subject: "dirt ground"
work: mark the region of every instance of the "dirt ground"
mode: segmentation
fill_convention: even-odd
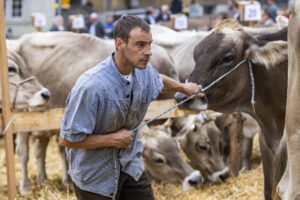
[[[216,184],[206,184],[188,192],[183,192],[181,186],[154,182],[152,184],[155,196],[157,200],[222,200],[241,200],[245,199],[250,200],[263,200],[263,176],[262,167],[260,163],[260,153],[258,145],[258,137],[256,134],[255,138],[252,159],[252,164],[253,168],[249,173],[241,174],[235,178],[229,178],[224,183]],[[45,183],[39,185],[36,180],[37,173],[35,162],[34,149],[31,141],[29,168],[29,176],[32,182],[32,191],[27,195],[22,195],[18,194],[17,200],[74,200],[76,198],[71,188],[64,187],[61,182],[61,170],[62,172],[60,156],[58,150],[58,145],[53,137],[50,142],[47,152],[46,161],[46,168],[49,180]],[[8,199],[7,194],[7,189],[4,142],[2,138],[0,141],[0,199],[3,200]],[[17,155],[15,155],[15,160],[17,185],[20,179],[20,164]]]

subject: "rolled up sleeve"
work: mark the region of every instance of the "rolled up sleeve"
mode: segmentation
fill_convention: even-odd
[[[70,142],[79,142],[85,139],[88,134],[92,134],[95,127],[98,107],[99,103],[96,92],[91,88],[82,87],[78,88],[73,88],[68,97],[66,104],[66,112],[62,121],[61,126],[60,137]]]

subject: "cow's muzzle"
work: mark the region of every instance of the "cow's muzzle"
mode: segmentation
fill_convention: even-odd
[[[208,105],[208,101],[206,96],[204,92],[204,97],[200,98],[197,98],[191,99],[184,103],[179,106],[180,110],[181,109],[196,111],[202,111],[207,110]],[[177,92],[174,96],[175,99],[178,104],[187,98],[184,94],[180,93]]]

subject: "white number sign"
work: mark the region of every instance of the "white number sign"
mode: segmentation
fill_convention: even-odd
[[[179,15],[181,16],[176,16],[174,20],[174,29],[179,30],[187,29],[188,27],[188,18],[184,15]]]
[[[261,19],[261,8],[260,4],[247,4],[249,5],[245,5],[244,20],[247,21],[260,21]]]
[[[72,28],[75,29],[80,29],[85,27],[84,20],[83,16],[75,16],[73,19],[72,24]]]
[[[46,18],[44,14],[37,14],[35,15],[34,16],[34,27],[45,27],[46,25]]]

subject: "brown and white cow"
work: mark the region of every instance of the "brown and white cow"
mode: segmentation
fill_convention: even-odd
[[[10,101],[12,108],[17,110],[24,109],[31,107],[37,107],[46,105],[51,95],[48,89],[42,86],[40,82],[32,75],[27,65],[25,64],[23,59],[19,55],[12,51],[8,50],[7,55],[8,63],[8,69],[10,96]],[[0,92],[0,99],[2,99],[1,96],[2,95]],[[1,107],[2,103],[0,106]]]
[[[296,200],[300,199],[300,111],[299,107],[300,95],[300,74],[299,70],[300,56],[300,40],[299,36],[300,26],[299,27],[300,19],[300,1],[296,0],[292,6],[290,10],[290,16],[288,28],[289,28],[288,35],[288,56],[289,60],[288,69],[288,81],[287,102],[285,124],[285,137],[282,138],[287,141],[287,151],[288,158],[279,160],[277,162],[282,165],[287,161],[287,166],[286,166],[284,174],[279,183],[277,192],[279,196],[282,200]],[[284,145],[284,141],[280,143]],[[280,152],[285,154],[286,152]]]
[[[49,107],[64,107],[66,99],[70,91],[80,74],[101,62],[113,52],[115,48],[113,40],[104,40],[85,34],[78,34],[67,32],[50,32],[46,33],[35,33],[27,34],[17,40],[11,41],[7,47],[21,56],[27,66],[42,83],[49,89],[52,94],[52,98],[49,102]],[[58,134],[59,130],[52,131],[32,132],[35,139],[36,154],[38,166],[38,181],[43,182],[47,177],[45,169],[45,155],[46,149],[50,136]],[[152,56],[150,61],[155,68],[161,73],[178,80],[178,76],[173,67],[173,61],[165,50],[161,47],[156,45],[152,45]],[[20,186],[20,190],[22,194],[30,191],[30,181],[27,174],[28,150],[29,133],[23,133],[18,135],[18,149],[21,149],[19,156],[21,161],[22,171],[22,176]],[[67,173],[67,164],[64,155],[64,149],[60,149],[63,156],[63,173],[62,180],[65,185],[71,185],[70,178]]]
[[[206,114],[192,115],[188,117],[182,118],[177,118],[173,119],[173,130],[180,130],[176,135],[176,137],[179,142],[182,149],[189,159],[191,164],[194,169],[198,169],[202,174],[206,180],[213,182],[218,182],[223,181],[229,176],[228,169],[224,162],[222,153],[220,147],[223,139],[220,130],[216,126],[214,121],[218,115],[222,115],[219,113],[212,112]]]
[[[262,41],[254,38],[245,32],[237,21],[233,20],[224,20],[217,25],[208,36],[201,41],[195,48],[194,52],[195,68],[189,77],[189,81],[201,84],[205,87],[239,63],[244,59],[252,62],[255,82],[255,110],[252,109],[251,103],[251,83],[248,66],[246,62],[228,76],[206,91],[208,102],[208,108],[220,112],[226,112],[241,111],[249,114],[255,118],[261,127],[260,144],[264,174],[265,199],[271,199],[274,172],[273,159],[283,133],[285,117],[285,109],[287,93],[287,41]],[[189,102],[181,107],[189,109],[192,104],[196,110],[196,105]],[[176,100],[184,99],[178,95]]]
[[[150,178],[167,183],[177,184],[181,184],[184,191],[188,190],[193,187],[197,186],[203,179],[201,173],[197,170],[193,170],[191,166],[186,162],[180,152],[180,147],[178,143],[175,138],[171,137],[170,120],[161,125],[151,126],[150,125],[150,129],[146,124],[139,132],[139,136],[144,146],[143,157],[145,165],[145,169],[150,177]]]
[[[260,130],[259,126],[255,120],[249,115],[245,113],[239,112],[236,112],[228,114],[224,114],[220,117],[216,119],[216,124],[222,133],[223,139],[224,137],[223,144],[223,153],[224,159],[228,165],[229,171],[231,176],[237,176],[240,170],[247,171],[251,170],[251,165],[250,161],[252,152],[253,137]]]

